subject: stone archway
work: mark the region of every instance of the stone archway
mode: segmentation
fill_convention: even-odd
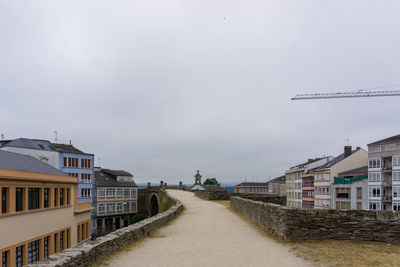
[[[158,214],[159,212],[159,202],[158,198],[156,194],[152,194],[151,198],[150,199],[150,216],[154,216]]]

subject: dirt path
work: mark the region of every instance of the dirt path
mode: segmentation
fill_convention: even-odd
[[[222,205],[214,202],[201,200],[189,192],[171,190],[169,193],[182,201],[186,209],[180,217],[170,225],[162,228],[155,233],[153,237],[146,239],[138,245],[115,256],[108,262],[108,266],[174,266],[202,266],[211,267],[216,266],[220,267],[227,266],[308,266],[305,262],[291,254],[287,248],[262,234],[253,227]]]

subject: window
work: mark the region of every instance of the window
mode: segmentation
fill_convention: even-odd
[[[383,152],[383,151],[387,151],[387,145],[381,145],[380,147],[380,151]]]
[[[115,203],[108,203],[106,204],[107,212],[114,212],[115,210]]]
[[[64,250],[64,243],[63,245],[64,241],[64,235],[65,231],[61,231],[60,234],[59,246],[60,250],[59,250],[60,252]]]
[[[58,245],[57,247],[58,243],[57,240],[58,242],[58,235],[56,232],[54,235],[54,253],[56,253],[60,250],[58,250]]]
[[[357,202],[357,210],[361,210],[362,208],[362,202]]]
[[[132,212],[136,212],[137,210],[137,206],[135,201],[133,202],[131,202],[131,210]]]
[[[97,233],[101,233],[102,231],[102,220],[100,219],[98,220],[97,221]]]
[[[136,198],[137,189],[136,188],[132,188],[134,189],[131,189],[131,196],[132,198]]]
[[[124,191],[124,198],[130,198],[130,189],[129,188],[125,188]]]
[[[82,188],[81,191],[81,197],[84,198],[90,198],[91,196],[91,189],[89,188]]]
[[[371,148],[371,152],[380,152],[380,146],[374,146],[372,147]]]
[[[399,197],[400,197],[400,186],[393,186],[392,188],[392,192],[394,193],[392,193],[394,198]]]
[[[108,198],[113,197],[115,197],[115,189],[108,189],[106,190],[107,196]]]
[[[380,182],[382,181],[381,177],[382,179],[382,174],[379,172],[370,172],[368,175],[368,181],[371,182]]]
[[[380,187],[370,187],[369,190],[369,197],[381,197],[381,191]]]
[[[67,229],[66,236],[66,247],[69,248],[70,246],[70,229]]]
[[[393,205],[393,211],[399,211],[400,209],[400,203],[394,202]]]
[[[91,160],[89,159],[81,159],[81,168],[91,168]]]
[[[1,208],[1,213],[4,214],[8,212],[8,188],[2,188],[1,193],[2,191],[2,195],[1,199],[2,201]]]
[[[65,200],[64,193],[64,188],[60,188],[60,206],[64,206],[64,198]]]
[[[78,175],[80,174],[76,173],[67,173],[69,176],[78,178]]]
[[[392,166],[395,167],[399,167],[400,165],[400,155],[396,155],[392,157]]]
[[[98,204],[98,212],[101,213],[105,213],[106,211],[106,209],[105,204]]]
[[[91,183],[91,174],[81,174],[81,179],[82,183]]]
[[[59,206],[57,205],[58,193],[58,189],[56,188],[54,188],[54,207],[55,207]]]
[[[78,166],[78,158],[64,157],[63,159],[63,163],[64,167],[72,167],[77,168]]]
[[[24,265],[23,260],[23,246],[18,246],[20,247],[16,247],[16,267],[22,267]]]
[[[49,255],[49,236],[45,237],[43,241],[44,251],[44,258],[47,258]]]
[[[29,188],[28,191],[28,210],[39,209],[40,197],[40,189],[38,188]]]
[[[38,261],[39,259],[39,240],[38,240],[28,243],[28,264],[30,264]]]
[[[396,146],[397,150],[400,150],[400,144],[397,144]]]
[[[24,189],[22,188],[16,188],[16,210],[17,212],[22,211],[23,211],[23,204],[24,196],[23,198]]]
[[[369,209],[372,210],[381,210],[381,203],[379,202],[369,202]]]
[[[2,254],[2,267],[8,267],[8,263],[9,251],[3,251]]]
[[[49,206],[49,199],[50,189],[48,188],[44,188],[44,208],[48,208]]]
[[[370,168],[381,168],[381,158],[370,158],[368,162],[369,169]]]
[[[128,206],[130,206],[129,203],[130,202],[125,202],[124,205],[124,210],[125,212],[129,212],[130,207]]]
[[[117,212],[122,212],[123,210],[123,203],[117,203]]]
[[[398,171],[393,171],[392,176],[392,181],[395,182],[400,182],[400,172]]]
[[[362,199],[362,188],[357,188],[357,199]]]
[[[98,198],[104,198],[105,196],[105,189],[103,188],[99,188],[97,192],[98,192]]]
[[[117,196],[118,198],[122,198],[123,196],[123,189],[119,188],[117,190]]]

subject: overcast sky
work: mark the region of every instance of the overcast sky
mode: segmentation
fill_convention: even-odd
[[[290,101],[291,96],[301,93],[330,92],[361,89],[400,83],[400,1],[321,1],[253,0],[249,1],[219,0],[81,1],[0,1],[0,132],[8,139],[22,137],[54,140],[53,131],[57,129],[59,142],[71,142],[77,147],[96,156],[103,167],[128,170],[134,174],[137,182],[157,182],[162,179],[171,184],[180,180],[190,184],[198,168],[204,177],[214,177],[223,182],[241,181],[245,178],[263,181],[281,175],[289,167],[313,157],[341,154],[348,137],[351,145],[365,147],[368,143],[400,133],[399,125],[400,97],[299,101]]]

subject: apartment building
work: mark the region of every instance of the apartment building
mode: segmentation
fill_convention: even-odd
[[[332,186],[334,182],[334,177],[340,173],[353,168],[359,168],[364,166],[367,164],[368,154],[367,152],[359,147],[353,151],[351,146],[345,146],[344,149],[344,153],[343,153],[331,160],[325,164],[313,170],[314,178],[314,208],[332,208]]]
[[[95,212],[94,221],[95,230],[93,234],[95,236],[100,236],[124,227],[130,225],[133,217],[137,212],[138,206],[137,202],[138,196],[138,190],[131,173],[121,170],[115,170],[96,168],[95,171]]]
[[[399,210],[400,204],[400,135],[396,135],[391,137],[368,144],[368,179],[369,201],[369,210]]]
[[[76,177],[71,177],[51,166],[33,157],[0,150],[0,196],[1,202],[0,225],[1,232],[0,243],[0,252],[2,259],[2,266],[21,266],[35,262],[73,246],[90,238],[90,216],[91,208],[90,203],[78,203],[78,181]]]
[[[273,179],[267,182],[268,186],[268,193],[271,194],[275,194],[281,196],[282,196],[286,195],[286,191],[285,189],[286,183],[286,179],[285,175],[284,175]]]
[[[332,197],[332,208],[342,210],[368,210],[368,166],[363,166],[363,167],[354,169],[339,173],[338,177],[334,177],[333,192]]]
[[[314,208],[314,176],[312,173],[302,174],[302,207],[305,208]]]
[[[302,176],[310,170],[322,165],[326,164],[332,157],[329,156],[327,157],[311,159],[308,159],[308,161],[292,167],[285,172],[286,180],[286,186],[287,206],[294,207],[298,207],[298,208],[302,207]]]
[[[235,186],[234,192],[237,193],[247,193],[264,194],[268,194],[268,183],[250,182],[244,182]]]

